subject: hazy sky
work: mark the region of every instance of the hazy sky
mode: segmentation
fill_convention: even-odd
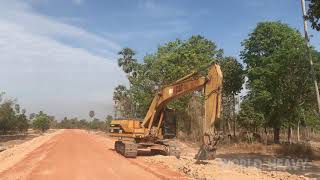
[[[194,34],[200,34],[215,42],[219,48],[223,48],[226,55],[238,57],[241,49],[241,42],[255,26],[258,21],[279,20],[302,31],[302,22],[300,0],[230,0],[226,1],[216,0],[201,1],[187,0],[50,0],[0,0],[0,91],[5,91],[9,97],[17,98],[19,103],[30,113],[42,110],[59,118],[76,116],[87,118],[89,110],[95,110],[98,118],[102,118],[112,112],[112,96],[113,88],[119,84],[126,84],[126,77],[117,66],[117,52],[123,47],[130,47],[136,50],[138,58],[142,58],[145,54],[154,52],[159,45],[177,38],[185,39]],[[312,35],[312,43],[319,51],[320,47],[320,32],[310,31]]]

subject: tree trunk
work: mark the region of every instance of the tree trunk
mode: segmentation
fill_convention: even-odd
[[[236,124],[235,109],[235,97],[236,96],[232,95],[232,116],[234,124],[233,129],[233,135],[235,138],[236,134]]]
[[[224,135],[225,133],[225,126],[224,128],[225,122],[224,123],[225,119],[221,118],[219,121],[219,125],[220,131],[222,131]]]
[[[274,127],[274,143],[279,144],[280,144],[280,128],[278,127]]]
[[[300,119],[298,120],[297,129],[297,140],[299,143],[300,139]]]
[[[228,136],[230,134],[231,136],[231,128],[230,119],[227,120],[228,130]]]
[[[287,136],[287,140],[289,144],[292,144],[291,138],[292,139],[291,137],[292,133],[292,128],[290,124],[288,127],[288,131],[287,134],[288,132]]]
[[[268,134],[267,127],[266,128],[265,126],[264,131],[265,136],[264,141],[266,145],[268,142]]]
[[[312,135],[311,133],[312,137],[314,137],[315,134],[314,129],[315,128],[311,128]]]

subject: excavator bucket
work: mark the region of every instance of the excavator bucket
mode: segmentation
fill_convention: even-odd
[[[200,148],[198,152],[195,157],[198,160],[196,161],[203,160],[211,160],[215,159],[216,151],[216,146],[221,136],[216,134],[208,135],[210,134],[205,134],[203,137],[203,143]]]
[[[207,160],[211,160],[215,159],[216,151],[217,150],[209,150],[205,147],[201,147],[198,152],[195,158],[198,160],[196,161]]]
[[[203,122],[203,140],[202,145],[196,156],[196,159],[201,160],[209,160],[215,158],[215,153],[216,149],[215,147],[220,137],[215,134],[214,129],[214,124],[216,119],[220,118],[221,104],[221,99],[222,81],[223,79],[222,72],[219,65],[213,64],[209,70],[207,77],[208,81],[205,86],[205,118]]]

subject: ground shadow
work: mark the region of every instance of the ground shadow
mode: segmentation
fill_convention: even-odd
[[[38,135],[24,134],[21,134],[17,135],[0,135],[0,143],[2,143],[15,140],[28,140],[33,138],[37,136]]]
[[[149,151],[151,150],[138,150],[137,155],[140,156],[148,156],[161,155],[160,153],[158,154],[154,154],[156,153]],[[115,152],[116,152],[114,148],[108,148],[108,150]]]

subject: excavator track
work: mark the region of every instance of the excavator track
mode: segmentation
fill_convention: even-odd
[[[181,155],[180,149],[176,142],[174,141],[165,141],[161,143],[165,146],[165,155],[170,156],[174,156],[179,159],[180,157],[180,153]]]
[[[181,152],[180,151],[179,147],[173,144],[170,144],[168,147],[168,154],[166,155],[170,156],[174,156],[179,159],[180,157]]]
[[[118,153],[124,156],[125,157],[131,158],[135,158],[137,155],[137,144],[135,142],[127,141],[116,141],[115,143],[115,147],[114,147],[117,153]]]

